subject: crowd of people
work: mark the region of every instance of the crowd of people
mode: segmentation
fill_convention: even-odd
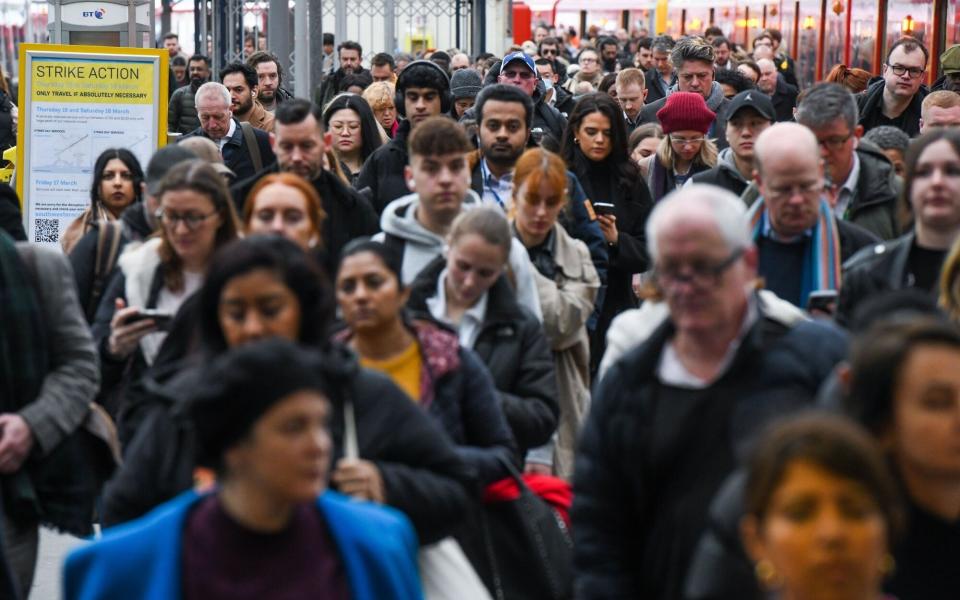
[[[94,163],[89,207],[62,233],[62,251],[27,244],[18,219],[0,219],[0,397],[0,480],[4,485],[0,597],[27,597],[34,575],[39,525],[99,537],[69,554],[62,574],[65,598],[611,598],[907,600],[960,597],[960,213],[960,45],[943,52],[941,77],[928,90],[929,51],[920,40],[903,36],[891,44],[879,76],[837,64],[825,80],[801,89],[780,32],[768,29],[741,48],[716,27],[681,39],[536,26],[530,40],[501,56],[450,51],[368,56],[357,42],[324,37],[324,78],[310,100],[288,93],[280,60],[262,49],[212,75],[207,56],[183,56],[175,33],[163,38],[171,57],[170,143],[143,165],[125,148],[106,149]]]

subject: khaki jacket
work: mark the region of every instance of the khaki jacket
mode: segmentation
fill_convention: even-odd
[[[556,280],[550,280],[533,269],[543,316],[543,326],[554,356],[561,414],[556,446],[555,467],[561,477],[570,478],[573,471],[573,458],[577,437],[588,410],[590,399],[590,347],[586,324],[593,311],[600,284],[599,276],[592,262],[588,248],[584,243],[569,236],[558,223],[554,228],[556,237],[555,260],[559,270]]]
[[[273,132],[275,119],[274,115],[267,111],[260,102],[255,100],[253,107],[246,121],[255,128],[271,133]]]

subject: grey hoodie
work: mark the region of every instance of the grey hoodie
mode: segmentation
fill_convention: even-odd
[[[422,226],[415,217],[420,198],[415,192],[397,199],[388,204],[381,216],[381,232],[372,239],[383,242],[387,233],[402,239],[406,242],[403,255],[402,276],[404,285],[411,284],[424,267],[444,252],[446,240]],[[528,253],[520,241],[514,237],[509,258],[509,266],[516,282],[517,299],[519,303],[529,309],[542,321],[542,313]],[[468,190],[468,194],[463,203],[462,211],[482,206],[482,199],[472,190]]]

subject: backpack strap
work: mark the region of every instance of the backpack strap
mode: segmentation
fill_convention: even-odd
[[[258,173],[264,168],[260,151],[253,128],[249,123],[241,122],[240,124],[245,144],[253,163],[254,171]]]
[[[94,276],[91,288],[90,295],[86,311],[88,322],[93,320],[109,276],[115,267],[118,257],[122,239],[122,223],[118,221],[105,221],[98,222],[98,235],[94,268]]]

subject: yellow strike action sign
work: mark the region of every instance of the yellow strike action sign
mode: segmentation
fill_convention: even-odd
[[[154,64],[141,63],[98,61],[52,61],[44,60],[32,62],[32,100],[42,102],[98,103],[153,104]]]

